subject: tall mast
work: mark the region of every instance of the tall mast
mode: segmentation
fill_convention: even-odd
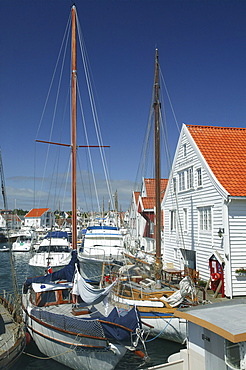
[[[160,174],[160,110],[159,91],[160,87],[159,82],[159,68],[158,53],[158,49],[156,49],[155,60],[155,66],[154,89],[154,103],[153,108],[154,106],[155,126],[154,132],[155,150],[155,196],[156,218],[155,216],[156,224],[155,230],[156,248],[156,252],[155,275],[156,283],[160,282],[161,276],[162,265],[161,256],[161,209],[160,186],[161,177]]]
[[[77,72],[76,49],[76,9],[74,5],[72,8],[72,37],[71,41],[72,55],[72,60],[71,83],[72,89],[71,96],[71,100],[72,118],[71,116],[72,124],[71,132],[72,140],[71,146],[72,154],[72,245],[73,249],[77,249],[77,203],[76,172],[76,158],[77,144],[76,139],[77,104],[76,98],[77,96]]]

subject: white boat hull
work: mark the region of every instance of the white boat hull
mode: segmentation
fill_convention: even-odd
[[[183,344],[186,342],[187,335],[186,330],[186,320],[174,317],[168,318],[153,318],[146,319],[148,318],[142,318],[143,329],[145,330],[149,329],[149,326],[152,326],[150,330],[150,334],[152,337],[156,337],[167,340],[172,341]]]
[[[104,334],[104,332],[100,324],[97,320],[86,320],[82,318],[76,319],[72,314],[72,303],[62,307],[54,306],[47,310],[43,307],[33,309],[29,300],[30,298],[29,293],[23,295],[24,321],[29,332],[40,351],[47,356],[73,369],[82,370],[93,370],[97,369],[108,370],[114,369],[118,363],[127,351],[126,347],[120,344],[110,344]]]
[[[136,306],[139,310],[143,328],[146,332],[147,329],[152,337],[156,337],[163,339],[176,342],[181,344],[185,343],[187,336],[186,320],[175,317],[169,313],[163,313],[159,308],[164,306],[158,301],[135,300],[129,299],[121,298],[114,294],[112,294],[112,300],[115,304],[120,306],[127,307]],[[150,312],[146,312],[140,311],[142,307],[152,308]]]
[[[58,253],[60,252],[50,253],[46,252],[44,253],[36,253],[31,257],[29,261],[29,265],[33,267],[35,270],[37,274],[44,274],[45,270],[47,270],[48,263],[49,263],[49,267],[51,267],[53,272],[67,265],[69,262],[71,258],[71,253]]]
[[[114,369],[119,361],[126,354],[126,348],[120,345],[114,346],[114,349],[104,349],[100,350],[96,349],[84,349],[83,346],[84,342],[75,337],[70,336],[64,333],[56,332],[32,321],[31,328],[28,324],[28,329],[40,351],[47,356],[53,358],[57,361],[73,369],[80,370],[96,370],[94,369],[107,370]],[[86,344],[94,346],[96,345],[95,340],[87,341]],[[97,343],[100,347],[100,343],[98,340]]]
[[[19,243],[15,242],[14,244],[13,242],[12,248],[12,252],[29,252],[31,248],[31,244],[25,243]]]

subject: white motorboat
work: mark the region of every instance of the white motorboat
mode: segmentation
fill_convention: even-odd
[[[63,267],[68,264],[71,258],[71,253],[72,249],[68,234],[67,232],[57,231],[53,231],[55,232],[50,232],[44,237],[37,250],[34,254],[29,261],[29,265],[35,268],[35,272],[38,274],[43,274],[47,272],[51,272]]]
[[[78,259],[82,262],[81,267],[81,273],[83,277],[94,282],[98,282],[101,280],[102,272],[107,275],[107,270],[116,264],[120,263],[124,260],[125,252],[130,253],[125,248],[123,235],[118,227],[99,225],[101,226],[92,226],[88,227],[85,234],[80,247],[79,248]]]
[[[13,241],[12,248],[12,252],[28,252],[31,250],[32,242],[32,238],[31,234],[26,234],[24,235],[20,235],[14,243]]]

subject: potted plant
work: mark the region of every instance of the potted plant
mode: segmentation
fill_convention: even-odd
[[[242,267],[243,268],[236,269],[235,272],[238,276],[246,276],[246,269]]]

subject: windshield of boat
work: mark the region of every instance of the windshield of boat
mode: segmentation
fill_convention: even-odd
[[[66,253],[70,252],[70,248],[67,246],[53,245],[49,245],[47,246],[40,246],[38,250],[38,253],[47,252],[68,252]]]

